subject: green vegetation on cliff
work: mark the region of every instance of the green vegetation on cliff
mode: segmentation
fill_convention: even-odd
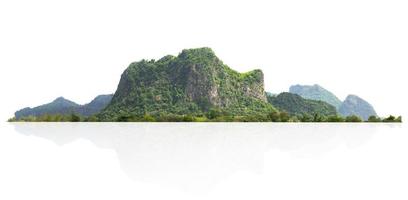
[[[254,116],[261,115],[265,116],[270,112],[275,110],[272,105],[267,103],[264,88],[263,73],[259,70],[243,73],[236,72],[224,64],[217,58],[212,50],[208,48],[183,50],[177,57],[171,56],[166,56],[157,61],[153,60],[143,60],[139,62],[132,63],[123,73],[116,92],[113,97],[111,102],[98,116],[101,121],[115,121],[121,118],[140,118],[146,115],[157,117],[171,115],[189,115],[197,117],[204,116],[212,109],[220,110],[226,116]]]
[[[299,95],[285,92],[284,92],[276,96],[268,96],[268,102],[274,106],[281,111],[285,111],[292,115],[297,116],[301,116],[305,114],[313,115],[317,114],[325,116],[336,115],[336,108],[328,103],[321,101],[305,99],[300,96]]]

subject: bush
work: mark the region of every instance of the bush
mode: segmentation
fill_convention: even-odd
[[[346,120],[342,117],[337,115],[331,115],[333,116],[329,116],[327,120],[329,122],[343,122]]]
[[[154,117],[148,114],[145,114],[143,118],[143,121],[146,122],[155,122],[156,121]]]
[[[402,116],[399,116],[396,120],[396,122],[400,122],[401,124],[402,120]]]
[[[304,114],[300,117],[300,121],[303,122],[313,122],[313,116],[312,116],[308,114]]]
[[[345,120],[347,122],[362,122],[362,119],[359,117],[355,115],[349,115],[351,116],[347,116]]]
[[[71,114],[71,118],[70,121],[73,122],[80,122],[81,120],[81,119],[78,115],[74,114]],[[47,116],[47,120],[48,118],[50,116]]]
[[[289,122],[300,122],[300,121],[297,116],[292,116],[289,120]]]
[[[206,117],[209,119],[214,119],[222,115],[221,111],[218,109],[213,108],[209,110],[210,111],[206,113]]]
[[[395,116],[391,115],[390,116],[384,119],[383,118],[383,122],[402,122],[402,118],[400,115],[397,119]]]
[[[270,113],[269,113],[268,117],[270,121],[275,122],[280,122],[280,117],[278,112],[274,111]]]
[[[373,115],[369,117],[367,121],[370,122],[381,122],[382,120],[380,118]]]
[[[315,115],[314,113],[313,122],[326,122],[327,121],[326,117],[317,113]]]
[[[189,115],[185,115],[184,117],[183,115],[182,121],[185,122],[191,122],[195,121],[195,118],[193,116]]]
[[[283,122],[288,122],[290,118],[289,114],[286,112],[280,112],[279,117],[280,117],[280,121]]]

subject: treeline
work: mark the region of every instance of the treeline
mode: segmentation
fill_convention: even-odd
[[[259,115],[237,116],[230,115],[219,110],[211,110],[203,115],[187,115],[165,114],[161,114],[156,116],[148,114],[146,114],[139,116],[123,115],[117,118],[114,122],[402,122],[402,116],[396,117],[391,115],[386,118],[381,118],[374,116],[370,116],[367,121],[362,120],[361,118],[355,115],[344,117],[337,115],[326,116],[318,114],[310,115],[311,114],[294,115],[290,115],[286,112],[272,112],[266,115]],[[51,115],[47,114],[40,116],[33,116],[23,117],[18,119],[14,118],[7,120],[10,122],[101,122],[96,116],[84,117],[75,114],[65,115]]]
[[[61,114],[44,114],[46,115],[36,116],[29,116],[18,118],[18,119],[14,117],[8,120],[8,122],[84,122],[89,120],[89,118],[87,118],[80,116],[76,114],[63,115]],[[99,121],[96,119],[95,117],[95,121]]]

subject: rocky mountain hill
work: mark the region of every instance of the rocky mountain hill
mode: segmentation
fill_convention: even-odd
[[[364,120],[366,120],[371,116],[377,116],[377,115],[374,109],[368,102],[361,98],[355,95],[348,95],[347,97],[338,109],[340,114],[344,116],[356,115],[360,117]]]
[[[158,60],[144,60],[132,63],[123,73],[117,89],[110,104],[98,115],[99,119],[103,121],[111,121],[116,119],[121,116],[141,116],[148,114],[153,116],[171,114],[183,115],[187,114],[198,115],[205,113],[212,109],[217,109],[223,112],[236,116],[265,114],[275,109],[267,101],[264,89],[264,79],[262,70],[255,70],[245,73],[240,73],[231,69],[220,60],[210,48],[186,49],[177,56],[166,56]]]
[[[336,107],[337,108],[339,108],[342,102],[334,94],[317,84],[313,84],[315,85],[294,85],[290,86],[289,91],[291,93],[297,94],[304,98],[314,100],[318,100],[326,102]]]

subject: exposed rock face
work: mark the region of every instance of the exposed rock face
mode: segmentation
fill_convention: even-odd
[[[360,117],[364,120],[366,120],[371,116],[377,116],[377,115],[374,109],[368,102],[361,98],[355,95],[349,95],[341,105],[339,108],[339,113],[344,116],[356,115]]]
[[[313,100],[301,98],[303,97],[299,96],[300,95],[284,92],[276,96],[272,95],[268,96],[268,102],[272,104],[273,106],[281,111],[285,111],[292,115],[300,115],[307,114],[311,115],[318,114],[326,116],[336,115],[336,108],[332,105],[322,101]]]
[[[246,79],[245,79],[243,87],[245,95],[250,96],[255,98],[260,99],[267,102],[266,93],[264,90],[264,76],[262,71],[260,70],[253,70],[246,75]],[[248,79],[253,79],[251,80],[246,80]]]
[[[212,108],[216,108],[228,111],[238,115],[250,112],[256,112],[269,111],[274,108],[267,103],[264,89],[263,74],[261,70],[256,70],[245,73],[238,73],[227,66],[217,57],[211,49],[207,48],[199,48],[183,50],[177,57],[173,56],[166,56],[157,61],[151,60],[150,61],[144,60],[130,64],[122,75],[118,88],[113,97],[112,101],[104,111],[99,115],[102,120],[112,120],[121,115],[142,115],[147,113],[152,115],[167,114],[195,114],[205,112]]]
[[[32,108],[28,107],[15,112],[15,119],[19,119],[23,117],[34,116],[41,116],[46,114],[53,115],[59,114],[62,115],[72,114],[72,113],[84,116],[90,116],[99,112],[108,105],[113,95],[111,94],[109,95],[99,95],[93,100],[89,103],[84,105],[80,105],[72,101],[66,99],[62,97],[56,99],[50,103],[39,106]]]
[[[336,107],[338,109],[342,102],[332,93],[319,85],[315,84],[316,85],[294,85],[290,87],[289,92],[292,93],[297,94],[304,98],[314,100],[318,100],[326,102]]]

